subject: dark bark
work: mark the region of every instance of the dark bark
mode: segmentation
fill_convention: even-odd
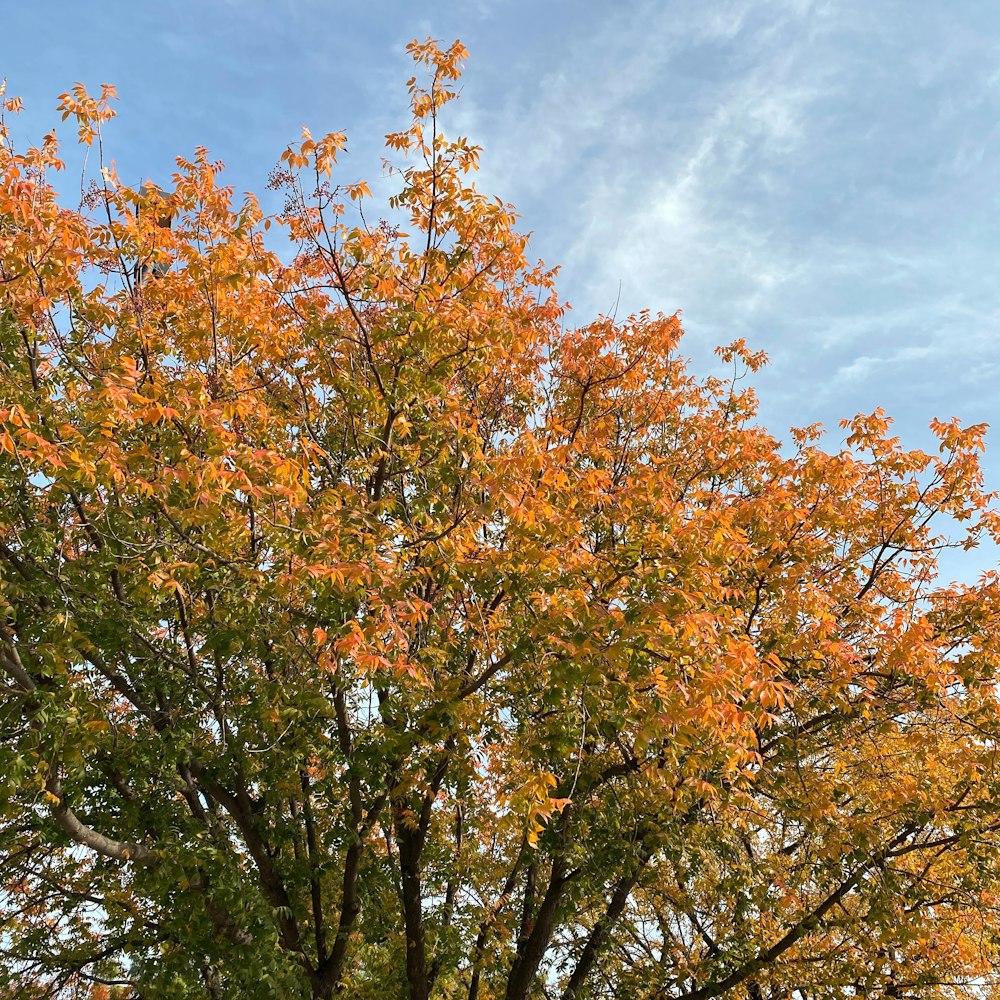
[[[322,967],[327,957],[326,940],[326,932],[323,909],[322,888],[318,870],[319,852],[313,815],[309,777],[305,771],[300,771],[300,785],[302,792],[302,813],[305,825],[307,854],[310,867],[310,895],[318,966]]]
[[[418,829],[412,828],[413,816],[403,810],[397,813],[396,838],[401,870],[403,911],[406,943],[405,965],[410,1000],[427,1000],[429,993],[429,982],[427,969],[421,886],[420,856],[423,839]]]
[[[550,876],[545,894],[530,924],[530,932],[519,941],[518,949],[509,976],[505,996],[506,1000],[525,1000],[547,949],[554,929],[556,915],[567,884],[575,873],[568,872],[565,859],[558,855],[553,861]]]
[[[526,841],[522,840],[516,861],[505,881],[498,899],[482,922],[480,927],[472,957],[472,971],[468,996],[468,1000],[478,1000],[478,993],[481,975],[479,964],[483,956],[488,935],[491,927],[501,909],[510,898],[514,888],[527,849]]]
[[[652,854],[652,849],[644,848],[637,864],[618,880],[604,914],[595,923],[564,992],[565,1000],[571,1000],[579,996],[608,936],[623,912],[630,896]]]

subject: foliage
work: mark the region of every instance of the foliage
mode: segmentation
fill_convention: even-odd
[[[397,161],[388,221],[367,225],[368,186],[333,181],[344,136],[302,137],[271,176],[285,207],[266,217],[253,196],[237,204],[204,149],[179,164],[170,190],[127,188],[106,164],[78,210],[61,207],[51,182],[61,165],[55,134],[22,154],[3,125],[0,155],[0,740],[3,985],[16,997],[219,997],[708,998],[988,996],[997,955],[997,668],[1000,583],[992,573],[972,587],[936,583],[937,551],[998,532],[976,461],[985,428],[935,422],[939,454],[904,449],[881,412],[849,421],[843,450],[824,451],[816,427],[794,431],[786,448],[755,423],[755,396],[739,380],[765,361],[740,342],[720,352],[733,377],[695,378],[678,354],[679,318],[644,314],[567,329],[550,270],[530,262],[511,208],[471,185],[478,149],[438,131],[465,50],[413,43],[425,82],[410,81],[412,122],[386,140]],[[114,91],[92,98],[79,86],[60,105],[98,152]]]

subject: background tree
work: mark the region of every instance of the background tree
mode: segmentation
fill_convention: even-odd
[[[79,212],[60,207],[49,178],[60,166],[55,136],[20,154],[3,124],[0,157],[0,777],[4,988],[16,997],[217,997],[710,998],[991,996],[997,947],[997,577],[960,587],[936,583],[935,553],[998,532],[977,464],[984,428],[937,422],[938,455],[903,449],[880,412],[850,421],[843,450],[822,451],[817,428],[794,430],[787,448],[754,423],[755,397],[739,381],[764,361],[739,342],[720,352],[732,377],[696,379],[678,355],[679,319],[645,314],[567,329],[550,270],[530,263],[511,209],[470,185],[479,150],[438,131],[465,50],[413,43],[426,83],[410,80],[412,123],[388,139],[399,189],[378,226],[365,223],[366,184],[332,182],[344,136],[302,137],[271,177],[286,205],[266,218],[252,196],[237,206],[205,150],[179,163],[171,191],[128,189],[105,164]],[[99,139],[114,91],[95,99],[78,86],[59,105],[87,146]],[[274,250],[267,230],[285,230],[291,250]],[[137,260],[159,277],[135,284]]]

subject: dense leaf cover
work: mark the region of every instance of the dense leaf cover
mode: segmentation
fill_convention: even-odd
[[[936,553],[997,531],[977,464],[984,428],[935,423],[939,454],[904,449],[880,412],[848,422],[843,450],[824,450],[817,428],[794,430],[784,447],[755,421],[755,395],[739,380],[765,360],[739,342],[720,352],[732,377],[695,378],[679,354],[680,320],[648,313],[571,328],[548,269],[530,262],[511,208],[471,185],[479,150],[438,130],[465,50],[413,43],[412,123],[387,138],[397,192],[376,226],[367,185],[338,182],[344,136],[302,137],[271,176],[285,208],[266,218],[252,196],[238,203],[204,150],[179,164],[169,188],[128,189],[102,157],[112,89],[93,99],[79,86],[61,99],[100,173],[77,211],[62,206],[51,184],[60,164],[55,135],[20,153],[3,125],[0,153],[0,918],[0,979],[9,997],[287,998],[741,998],[992,996],[998,925],[997,577],[957,587],[936,583]]]

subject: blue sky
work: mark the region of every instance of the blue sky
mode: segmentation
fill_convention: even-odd
[[[1000,486],[1000,419],[997,411],[1000,217],[1000,4],[993,0],[680,0],[597,2],[592,0],[336,3],[317,0],[217,0],[83,4],[59,0],[0,0],[0,72],[29,105],[17,132],[34,139],[55,122],[55,95],[76,81],[116,83],[121,98],[108,143],[125,179],[168,176],[174,155],[204,144],[228,165],[231,184],[260,192],[279,153],[307,122],[315,131],[346,130],[351,141],[344,179],[379,178],[382,135],[403,123],[410,37],[462,38],[471,51],[460,103],[450,107],[451,127],[486,147],[479,185],[517,205],[538,257],[563,266],[560,288],[580,323],[599,310],[683,309],[690,353],[707,369],[711,346],[741,336],[770,354],[773,365],[757,379],[765,421],[775,430],[822,420],[839,442],[838,418],[881,405],[895,418],[904,442],[925,445],[930,417],[996,422],[990,477]]]

